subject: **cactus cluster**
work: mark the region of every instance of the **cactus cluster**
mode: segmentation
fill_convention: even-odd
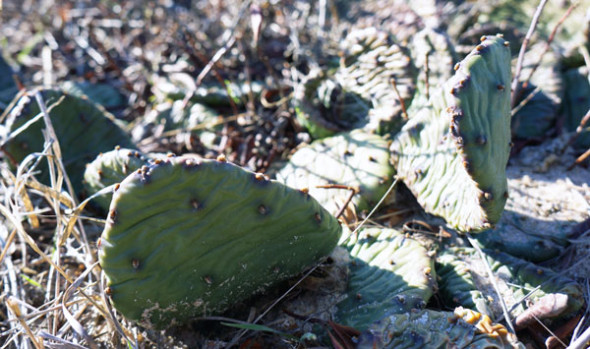
[[[510,57],[509,44],[502,37],[482,37],[481,43],[461,62],[455,66],[455,75],[445,83],[443,90],[430,97],[431,105],[422,109],[404,127],[391,146],[393,161],[400,177],[412,191],[426,211],[444,217],[449,224],[463,231],[476,231],[488,228],[498,221],[507,198],[506,167],[510,150]]]
[[[127,148],[134,147],[129,137],[123,129],[119,127],[115,118],[103,109],[85,98],[76,97],[60,90],[50,89],[41,89],[40,93],[49,109],[49,115],[59,141],[62,152],[62,158],[65,168],[76,191],[81,190],[83,176],[86,164],[94,159],[100,152],[109,151],[117,145]],[[16,166],[28,155],[35,152],[41,153],[44,149],[44,139],[42,131],[45,127],[43,119],[38,119],[26,127],[23,131],[16,135],[11,134],[27,123],[41,112],[35,99],[34,90],[23,94],[12,109],[8,113],[5,124],[9,132],[3,143],[3,150],[12,166]],[[40,180],[48,182],[48,171],[43,168],[46,162],[42,162]]]
[[[106,225],[100,240],[99,258],[101,266],[108,279],[107,293],[115,307],[127,318],[138,321],[147,326],[164,327],[184,322],[192,317],[218,313],[281,280],[292,277],[330,253],[337,243],[341,233],[340,223],[306,193],[291,189],[260,174],[250,172],[223,160],[199,160],[186,158],[156,160],[151,166],[144,166],[121,182],[113,196]]]

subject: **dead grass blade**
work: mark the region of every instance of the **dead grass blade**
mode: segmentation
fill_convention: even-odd
[[[33,344],[36,349],[43,349],[44,347],[43,345],[33,333],[31,329],[28,325],[26,321],[23,319],[21,310],[20,310],[19,306],[12,296],[10,296],[4,301],[8,309],[18,321]]]

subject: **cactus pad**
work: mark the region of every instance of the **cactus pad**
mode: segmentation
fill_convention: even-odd
[[[118,89],[107,83],[93,83],[86,81],[79,82],[67,81],[62,84],[62,89],[66,92],[74,96],[79,97],[85,96],[93,102],[107,109],[122,108],[126,106],[127,102],[125,97]]]
[[[147,326],[164,327],[184,322],[192,317],[218,313],[279,281],[296,275],[331,252],[340,237],[341,229],[339,223],[310,196],[224,161],[173,158],[154,161],[153,165],[143,167],[125,179],[113,196],[106,227],[102,234],[99,253],[100,263],[108,279],[108,292],[114,305],[122,314]]]
[[[113,150],[108,152],[99,154],[97,158],[88,165],[84,173],[84,186],[88,194],[91,195],[106,187],[120,182],[133,172],[145,165],[147,165],[148,159],[135,150],[117,147]],[[111,201],[112,195],[104,195],[96,198],[95,203],[104,210],[108,210]]]
[[[455,75],[445,83],[443,91],[430,97],[431,106],[424,108],[406,124],[392,145],[391,149],[398,174],[410,189],[427,212],[441,216],[451,225],[462,231],[476,231],[488,228],[499,220],[507,198],[506,169],[510,148],[510,54],[507,42],[500,37],[482,37],[482,42],[457,66]]]
[[[484,249],[486,260],[496,277],[499,289],[508,308],[512,307],[518,301],[522,300],[528,292],[539,286],[540,288],[530,295],[527,301],[528,305],[533,305],[548,295],[563,294],[566,298],[566,305],[556,316],[568,316],[580,309],[583,303],[582,290],[580,286],[576,281],[551,270],[503,253]],[[446,253],[453,254],[459,259],[465,262],[476,286],[472,291],[479,290],[487,297],[491,297],[495,300],[488,305],[494,316],[502,314],[497,296],[491,285],[482,260],[473,248],[450,248]],[[525,306],[521,303],[510,313],[515,317],[525,312]]]
[[[0,112],[4,110],[6,107],[12,100],[17,93],[18,89],[13,77],[13,72],[11,68],[5,61],[2,57],[1,50],[0,53]]]
[[[85,164],[91,161],[101,152],[110,150],[117,146],[132,148],[133,146],[129,137],[115,122],[114,118],[104,110],[86,99],[73,96],[58,90],[45,89],[40,92],[48,107],[59,101],[49,112],[51,120],[61,147],[63,162],[75,190],[81,189]],[[46,127],[42,118],[28,126],[25,131],[13,137],[9,134],[9,139],[4,144],[3,149],[14,166],[31,153],[43,151],[44,138],[41,131]],[[23,94],[13,109],[9,112],[6,125],[12,133],[41,112],[33,94]],[[41,167],[42,173],[40,179],[47,182],[48,172]]]
[[[496,348],[500,349],[509,348],[525,348],[502,324],[493,324],[489,317],[473,311],[459,307],[453,312],[441,312],[429,310],[390,315],[373,324],[369,329],[361,334],[357,348],[430,348]]]
[[[439,289],[445,305],[450,306],[460,306],[475,310],[485,315],[493,315],[488,306],[488,301],[481,291],[477,289],[473,277],[469,272],[469,267],[467,263],[447,250],[436,257],[436,271],[439,278]]]
[[[315,141],[309,146],[301,148],[294,154],[287,165],[277,173],[277,180],[295,189],[308,188],[310,194],[315,198],[329,211],[335,214],[345,201],[350,192],[342,189],[335,189],[315,188],[320,185],[337,184],[358,188],[360,193],[351,201],[360,209],[367,209],[370,203],[376,203],[387,190],[395,170],[389,163],[389,154],[387,143],[382,137],[357,130],[350,133],[346,133]]]
[[[340,323],[361,330],[365,329],[371,324],[389,314],[396,313],[403,313],[424,308],[432,295],[436,286],[435,280],[434,263],[427,250],[418,242],[392,229],[367,228],[360,231],[357,236],[352,236],[346,247],[350,250],[351,258],[349,280],[346,299],[338,304],[337,318]]]
[[[342,44],[343,55],[338,68],[326,73],[317,69],[313,70],[296,89],[294,101],[298,119],[309,131],[314,138],[326,137],[335,133],[360,128],[381,134],[399,130],[402,124],[402,110],[400,98],[408,105],[414,93],[415,69],[410,58],[405,49],[393,42],[393,38],[386,32],[371,28],[352,30]],[[395,78],[399,97],[392,86],[392,78]]]

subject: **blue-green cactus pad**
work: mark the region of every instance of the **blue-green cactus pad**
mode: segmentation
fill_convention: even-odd
[[[90,162],[101,152],[111,151],[117,145],[127,148],[134,147],[129,137],[123,129],[119,127],[114,117],[98,106],[85,98],[76,97],[59,90],[45,89],[40,91],[46,105],[50,108],[49,114],[59,142],[62,154],[62,160],[76,192],[81,189],[85,165]],[[28,155],[34,152],[42,152],[44,148],[44,139],[42,131],[46,127],[42,117],[27,127],[25,131],[13,137],[9,134],[9,140],[3,145],[3,149],[14,166]],[[41,112],[32,92],[22,95],[13,109],[9,112],[6,123],[7,128],[12,132],[19,128]],[[41,167],[42,172],[40,179],[48,184],[49,175],[46,167]]]
[[[469,270],[468,264],[453,253],[448,251],[445,251],[436,257],[436,271],[439,278],[439,290],[443,300],[447,306],[460,306],[475,310],[486,315],[493,315],[488,306],[488,300],[477,287]]]
[[[523,299],[532,290],[540,286],[528,299],[527,304],[534,303],[546,295],[556,293],[567,295],[567,307],[559,316],[567,316],[576,312],[583,304],[583,293],[579,284],[574,280],[558,273],[548,268],[539,266],[532,263],[509,255],[505,253],[489,250],[484,250],[486,261],[496,277],[502,297],[509,308],[513,306],[515,302]],[[487,297],[497,297],[495,291],[490,287],[488,277],[479,254],[472,248],[451,248],[446,252],[454,255],[467,264],[468,270],[475,282],[476,288],[472,291],[479,290]],[[511,316],[517,316],[525,310],[525,306],[521,303],[511,312]],[[489,306],[496,316],[501,314],[500,307],[496,300]]]
[[[360,210],[367,209],[371,203],[376,203],[388,189],[395,171],[389,162],[388,144],[382,137],[357,130],[352,132],[338,135],[314,141],[311,145],[301,148],[295,152],[289,162],[275,175],[279,181],[289,186],[297,189],[308,188],[311,195],[315,198],[329,211],[335,214],[350,194],[349,190],[316,188],[321,185],[336,184],[357,188],[361,191],[352,201]]]
[[[369,329],[361,334],[357,348],[361,349],[380,348],[386,349],[415,348],[454,348],[487,349],[526,348],[516,338],[513,334],[508,333],[504,326],[491,323],[490,319],[477,313],[468,311],[458,307],[454,312],[442,312],[431,310],[424,310],[390,315],[371,325]]]
[[[482,42],[457,66],[455,75],[446,82],[441,93],[431,96],[431,106],[424,108],[406,124],[391,146],[393,161],[400,176],[427,212],[441,216],[451,225],[461,231],[477,231],[488,228],[499,220],[507,198],[506,166],[510,149],[510,55],[508,43],[500,37],[483,37]]]
[[[148,326],[165,327],[185,322],[192,317],[219,313],[254,294],[261,292],[277,282],[296,275],[331,252],[336,245],[341,233],[340,223],[307,194],[293,189],[224,161],[172,158],[155,161],[153,165],[144,167],[125,179],[113,196],[106,227],[102,234],[99,253],[100,263],[108,279],[109,292],[113,305],[126,317]]]
[[[434,262],[425,247],[418,242],[392,229],[367,228],[359,231],[357,235],[351,237],[345,247],[350,251],[351,261],[349,267],[350,271],[347,292],[347,298],[337,305],[338,309],[336,316],[339,323],[362,330],[387,315],[394,313],[404,313],[412,310],[424,308],[436,288]]]

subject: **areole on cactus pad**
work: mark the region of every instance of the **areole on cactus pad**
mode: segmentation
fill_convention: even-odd
[[[198,160],[184,157],[155,160],[153,165],[143,167],[122,181],[113,196],[105,229],[100,240],[99,255],[101,266],[108,279],[107,293],[115,307],[128,318],[158,328],[183,323],[192,317],[218,313],[280,281],[296,275],[330,253],[336,245],[341,234],[340,224],[307,193],[289,188],[262,175],[247,171],[224,160]]]

